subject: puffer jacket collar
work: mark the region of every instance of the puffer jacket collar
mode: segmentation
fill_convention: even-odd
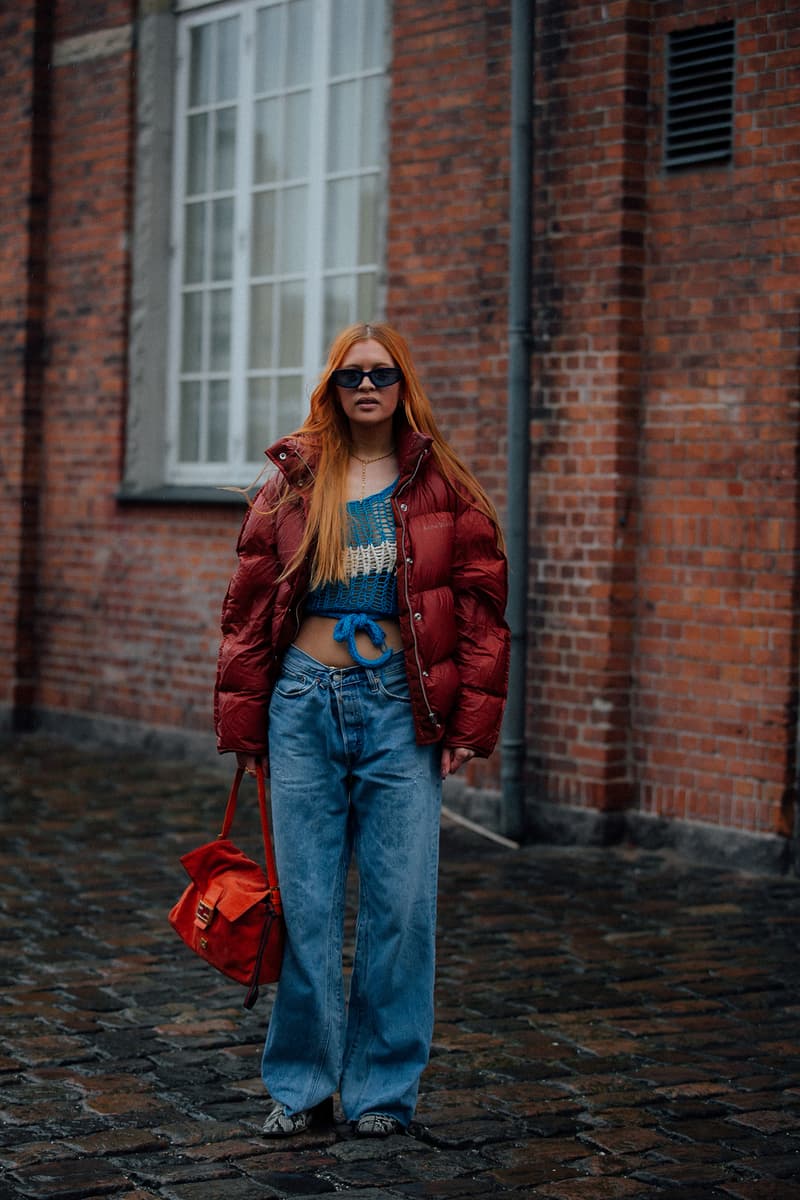
[[[299,491],[306,490],[316,477],[319,454],[318,448],[312,443],[294,436],[290,436],[281,439],[266,451],[266,455],[285,477],[290,486]],[[423,459],[430,454],[433,439],[429,436],[416,432],[404,421],[398,426],[397,447],[401,484],[412,476]]]

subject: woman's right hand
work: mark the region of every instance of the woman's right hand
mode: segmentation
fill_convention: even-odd
[[[261,760],[255,756],[237,752],[236,757],[238,767],[244,770],[251,775],[255,775],[257,766]]]

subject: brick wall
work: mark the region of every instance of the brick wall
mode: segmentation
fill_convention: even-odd
[[[531,777],[536,795],[585,806],[630,807],[662,817],[683,817],[750,832],[791,834],[794,799],[797,668],[797,257],[798,93],[790,75],[800,53],[800,5],[773,0],[767,3],[547,4],[539,5],[536,224],[537,377],[533,428],[532,529]],[[733,164],[665,174],[660,164],[665,38],[669,30],[737,18],[736,134]]]
[[[206,733],[212,756],[211,698],[221,598],[231,569],[240,512],[212,507],[122,507],[116,500],[122,469],[128,351],[129,242],[132,200],[133,4],[60,5],[53,46],[46,324],[48,351],[44,375],[43,470],[40,492],[40,557],[37,583],[39,670],[36,705],[50,714],[75,714]]]
[[[642,426],[640,529],[638,539],[639,624],[634,671],[633,762],[644,810],[755,831],[790,833],[794,785],[797,671],[797,591],[798,294],[800,290],[800,220],[796,202],[800,165],[800,90],[796,84],[800,47],[800,4],[766,0],[756,4],[695,4],[698,24],[738,18],[734,156],[731,164],[666,175],[661,171],[660,116],[666,34],[687,25],[686,4],[654,4],[651,87],[655,107],[650,146],[646,291],[647,387]]]

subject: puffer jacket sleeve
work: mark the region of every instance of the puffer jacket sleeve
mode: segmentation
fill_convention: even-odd
[[[456,517],[452,576],[457,642],[454,658],[459,670],[461,685],[456,703],[446,720],[445,745],[472,749],[480,757],[487,757],[495,747],[499,734],[508,686],[510,647],[510,632],[504,616],[507,599],[507,561],[499,546],[494,526],[485,515],[464,501],[460,501]]]
[[[276,547],[275,487],[272,481],[260,493],[244,520],[237,544],[238,565],[226,592],[222,612],[222,639],[218,659],[214,703],[214,718],[219,752],[236,751],[259,756],[266,756],[270,669],[273,658],[273,613],[281,568]]]

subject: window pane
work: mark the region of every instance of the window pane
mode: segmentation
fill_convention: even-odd
[[[357,281],[357,304],[354,320],[368,322],[375,319],[377,311],[377,276],[375,272],[359,275]]]
[[[200,419],[202,392],[202,385],[197,382],[189,382],[181,385],[178,459],[183,462],[198,462],[200,455]]]
[[[195,107],[209,103],[211,95],[212,63],[212,48],[213,26],[209,24],[192,28],[190,36],[190,77],[189,86],[190,106]]]
[[[275,242],[276,192],[256,193],[253,197],[252,236],[251,249],[251,274],[255,276],[273,274],[275,270]]]
[[[278,6],[259,9],[257,16],[255,68],[255,86],[257,93],[278,89],[282,84],[282,26],[283,8]]]
[[[342,171],[356,169],[360,164],[360,159],[357,133],[358,93],[359,84],[355,81],[331,86],[329,96],[328,171]]]
[[[232,107],[216,111],[215,117],[214,166],[214,190],[228,190],[233,188],[235,180],[236,120],[236,109]]]
[[[251,368],[260,369],[273,367],[273,305],[274,287],[270,285],[256,285],[250,288],[251,301],[250,308],[249,363]]]
[[[265,449],[273,440],[271,423],[272,403],[272,379],[251,379],[249,387],[246,444],[246,456],[249,461],[256,461],[261,458]]]
[[[270,100],[258,102],[255,106],[254,119],[255,123],[254,136],[254,183],[259,184],[278,180],[280,148],[279,140],[280,132],[281,100]]]
[[[281,195],[282,220],[281,224],[282,234],[280,250],[280,270],[287,273],[298,273],[305,270],[306,262],[306,205],[307,189],[303,187],[284,189]]]
[[[214,202],[212,207],[213,219],[212,250],[212,279],[216,281],[228,280],[232,278],[234,203],[231,198]]]
[[[287,96],[285,106],[284,167],[283,178],[292,179],[308,175],[310,93],[306,91]]]
[[[303,415],[302,376],[297,375],[279,377],[278,384],[277,427],[277,436],[282,436],[295,430],[302,423]]]
[[[378,76],[362,80],[361,127],[361,143],[359,159],[361,167],[379,167],[382,158],[381,147],[384,111],[383,79]]]
[[[281,367],[301,368],[303,361],[304,329],[304,307],[305,289],[302,282],[282,284],[280,288],[280,318],[279,363]]]
[[[217,60],[217,102],[233,99],[238,95],[239,56],[239,19],[235,17],[217,23],[218,37]]]
[[[203,295],[200,291],[183,294],[182,343],[181,370],[185,372],[199,372],[202,368],[203,326]]]
[[[206,218],[207,206],[203,202],[187,205],[185,211],[184,278],[184,283],[197,283],[205,278],[205,256]]]
[[[333,0],[331,16],[331,44],[330,67],[331,75],[352,74],[359,66],[357,53],[359,24],[360,0]]]
[[[230,369],[230,339],[231,293],[228,289],[212,291],[210,298],[211,303],[210,326],[210,370],[215,371],[224,371]]]
[[[294,0],[289,7],[288,43],[286,61],[286,86],[296,86],[308,83],[311,77],[312,49],[313,30],[312,25],[312,7],[311,0]]]
[[[368,0],[364,7],[364,17],[365,21],[364,34],[363,57],[362,64],[365,69],[381,69],[384,63],[385,13],[383,0]]]
[[[225,380],[214,380],[209,383],[208,438],[207,460],[213,462],[226,462],[228,457],[228,422],[229,400],[229,382]]]
[[[358,182],[359,191],[358,254],[358,265],[365,265],[377,262],[378,250],[378,192],[376,176],[361,177]]]
[[[327,190],[325,241],[325,266],[331,268],[354,265],[356,258],[356,224],[357,182],[351,178],[328,183]]]
[[[338,332],[352,321],[352,307],[353,281],[351,276],[342,276],[334,278],[330,278],[325,281],[323,330],[323,339],[324,345],[321,358]]]
[[[208,114],[200,114],[189,118],[188,123],[187,157],[186,172],[186,195],[195,195],[207,191],[207,167],[208,157],[207,144]]]

